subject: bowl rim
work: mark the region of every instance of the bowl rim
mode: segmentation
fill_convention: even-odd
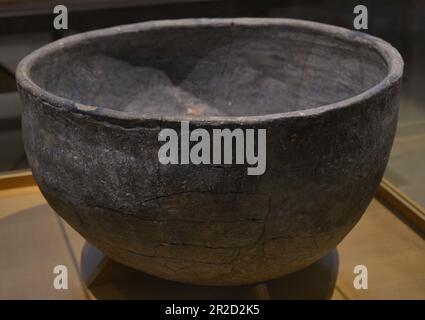
[[[282,18],[191,18],[189,19],[165,20],[155,20],[125,25],[116,26],[72,35],[50,43],[34,51],[22,59],[18,65],[16,72],[16,80],[19,87],[31,93],[43,102],[56,107],[61,107],[74,113],[91,116],[104,122],[117,123],[131,123],[132,126],[155,122],[164,122],[175,123],[183,121],[188,121],[193,124],[241,124],[265,122],[281,119],[313,117],[337,109],[345,108],[371,98],[391,87],[401,79],[403,73],[404,63],[400,54],[392,45],[381,39],[365,33],[327,24],[303,20]],[[70,47],[83,41],[126,33],[144,32],[164,28],[188,28],[200,26],[221,27],[230,27],[235,25],[251,27],[256,26],[277,26],[298,28],[301,30],[318,32],[328,36],[370,47],[376,50],[381,56],[387,65],[388,69],[387,75],[372,87],[353,96],[336,102],[307,109],[286,112],[246,116],[209,116],[201,118],[186,116],[166,116],[154,115],[150,116],[83,104],[75,102],[70,99],[51,93],[37,85],[30,77],[30,69],[37,61],[59,49]]]

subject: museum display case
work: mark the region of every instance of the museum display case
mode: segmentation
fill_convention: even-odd
[[[425,299],[425,152],[425,97],[423,92],[425,40],[425,2],[421,1],[301,1],[168,1],[6,1],[0,7],[0,299],[179,299],[233,300],[330,299],[334,300],[393,299]],[[167,312],[178,315],[184,311],[173,304]]]

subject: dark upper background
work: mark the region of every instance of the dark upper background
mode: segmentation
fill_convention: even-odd
[[[353,8],[359,4],[367,5],[369,13],[369,33],[383,38],[399,49],[406,63],[403,91],[398,130],[386,176],[395,185],[425,207],[425,62],[425,0],[371,0],[367,1],[337,0],[283,0],[279,1],[205,0],[76,0],[50,1],[44,0],[0,0],[0,172],[28,168],[21,140],[20,127],[20,104],[15,85],[14,72],[17,64],[22,57],[39,47],[49,42],[72,33],[116,25],[158,19],[171,19],[193,17],[282,17],[306,19],[338,25],[353,29]],[[53,30],[53,7],[58,4],[65,4],[69,12],[69,30],[65,32]]]

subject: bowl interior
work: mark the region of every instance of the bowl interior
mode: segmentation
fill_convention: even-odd
[[[136,31],[107,34],[96,37],[82,38],[57,47],[34,62],[30,70],[30,78],[41,88],[58,96],[83,104],[126,112],[146,115],[187,116],[199,117],[206,116],[253,116],[309,109],[336,102],[358,95],[382,81],[389,72],[385,60],[375,48],[359,42],[320,31],[285,25],[231,25],[213,26],[202,24],[194,26],[167,26]]]

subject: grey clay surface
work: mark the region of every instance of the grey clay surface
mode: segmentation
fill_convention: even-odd
[[[22,120],[25,148],[36,181],[51,206],[84,237],[117,261],[160,277],[193,284],[232,285],[255,283],[279,277],[309,265],[334,248],[355,225],[369,204],[382,177],[394,137],[398,111],[398,96],[403,63],[397,51],[384,41],[364,34],[318,23],[281,19],[192,19],[186,20],[149,22],[95,31],[62,39],[37,50],[22,61],[17,70],[18,86],[24,106]],[[161,128],[174,128],[179,132],[181,119],[190,119],[192,128],[267,128],[267,169],[263,176],[247,176],[245,165],[160,165],[157,156],[159,147],[158,134]]]

